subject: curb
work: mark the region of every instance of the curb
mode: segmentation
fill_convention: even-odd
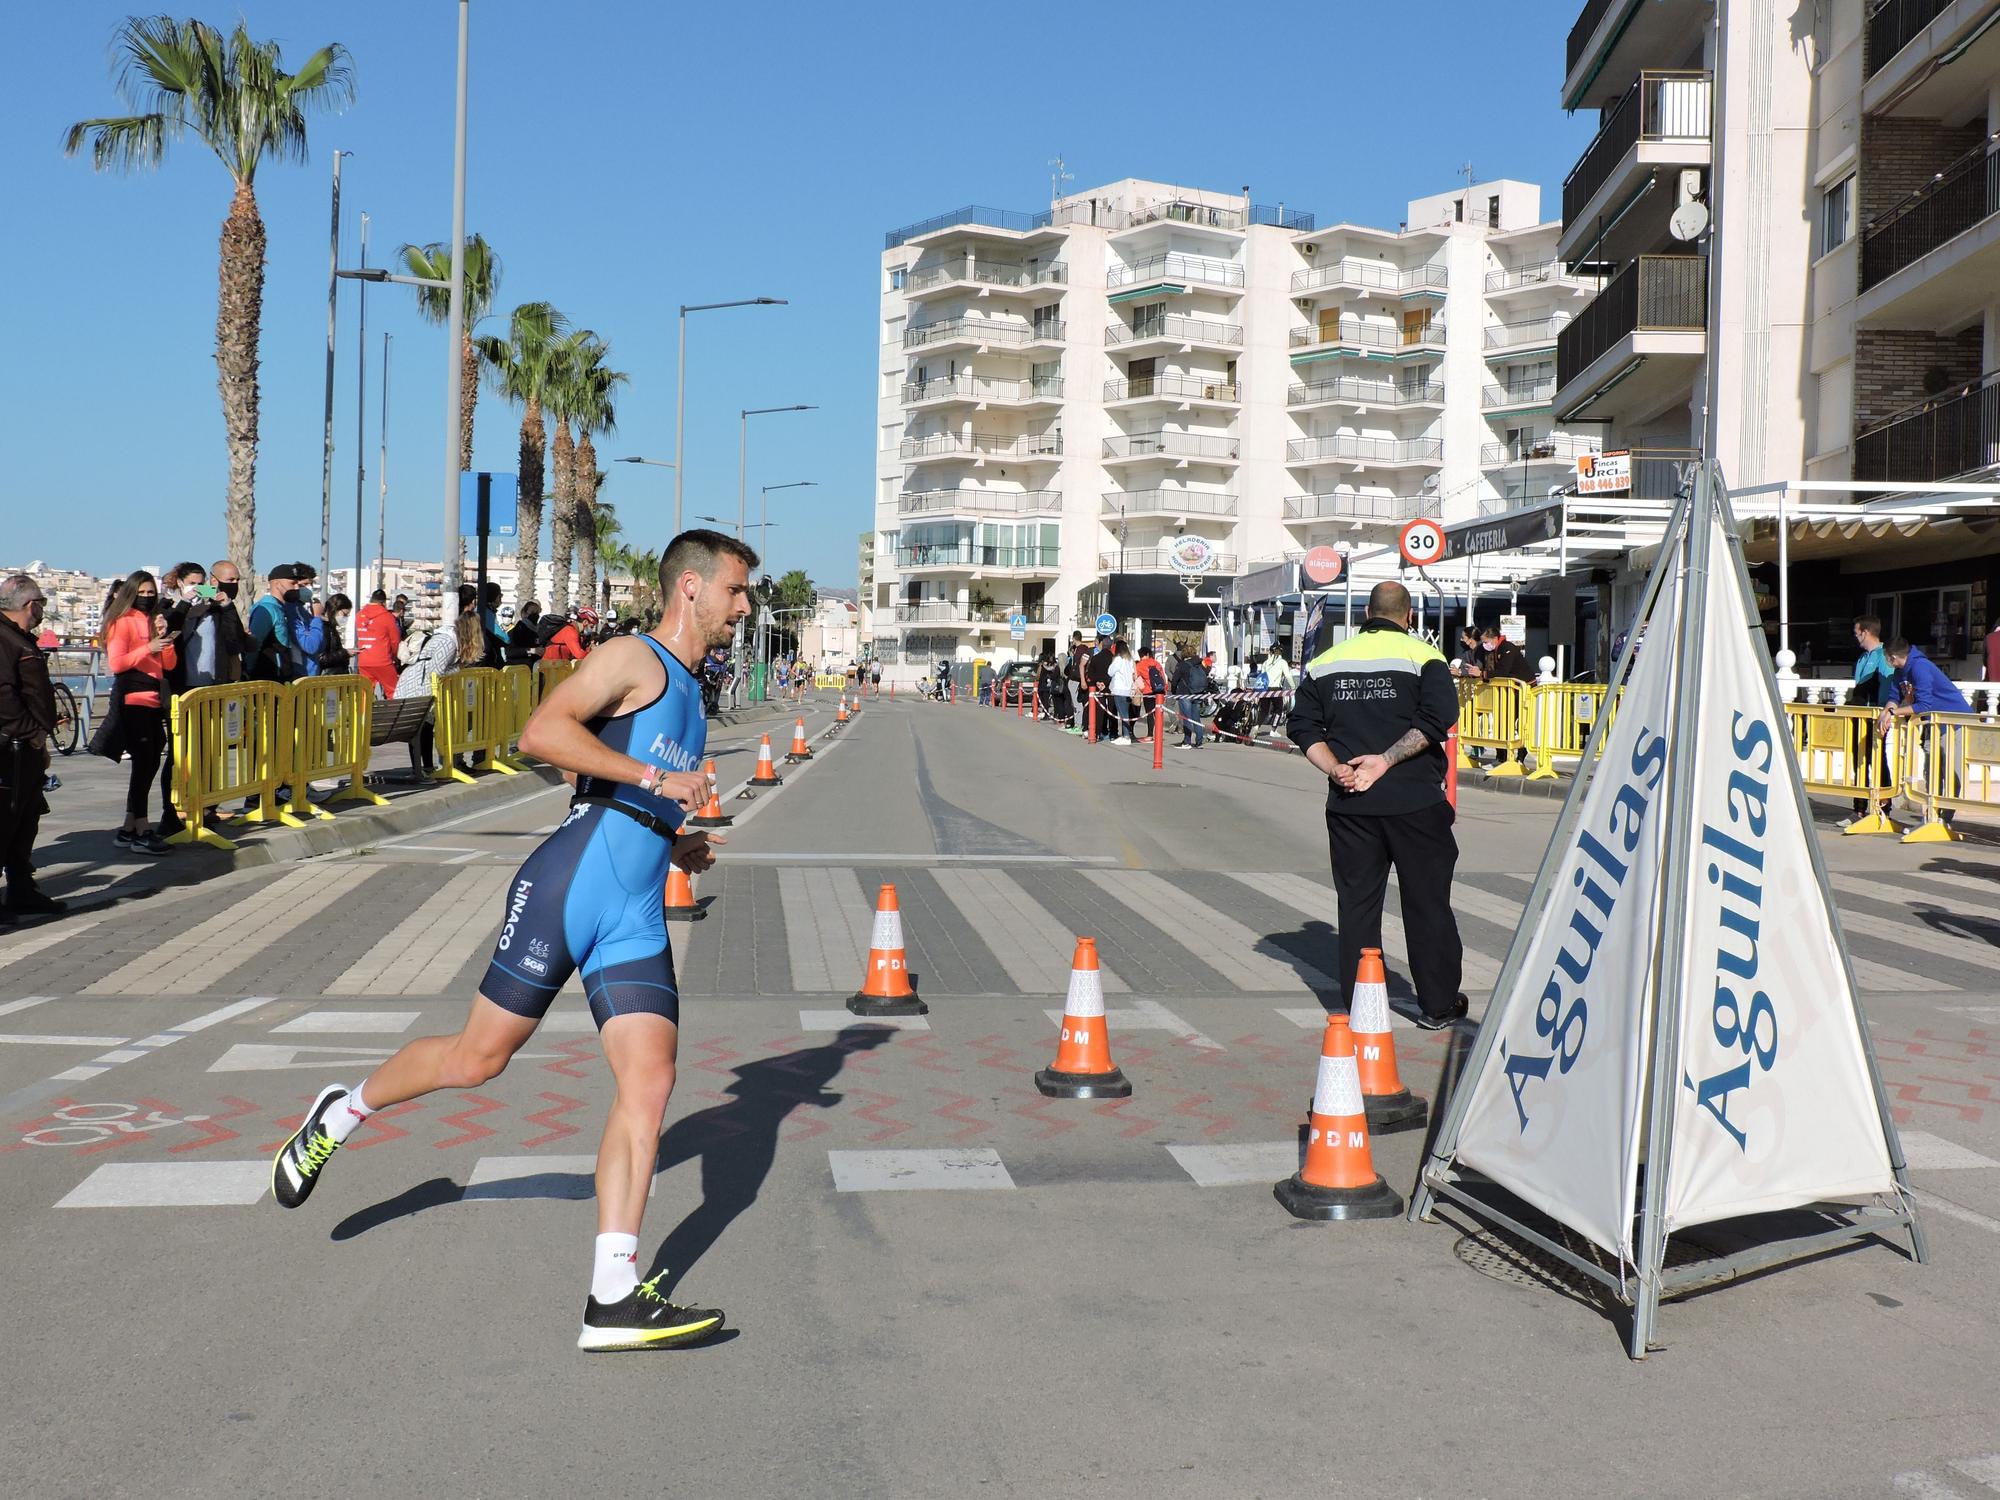
[[[1461,769],[1458,789],[1461,796],[1468,792],[1545,800],[1561,801],[1568,796],[1573,777],[1562,774],[1553,779],[1530,780],[1526,777],[1491,777],[1475,771],[1470,777]]]

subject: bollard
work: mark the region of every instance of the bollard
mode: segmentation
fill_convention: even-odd
[[[1097,742],[1098,701],[1096,692],[1093,688],[1089,693],[1088,716],[1088,727],[1087,740],[1092,743]]]
[[[1040,716],[1039,693],[1039,685],[1038,680],[1034,687],[1029,716],[1033,721],[1039,722]]]
[[[1015,690],[1016,718],[1025,718],[1027,709],[1026,700],[1027,689],[1025,685],[1016,683]]]
[[[1457,728],[1455,725],[1449,730],[1445,747],[1447,762],[1445,788],[1449,805],[1456,811],[1457,801],[1459,749]]]
[[[1155,700],[1153,722],[1153,770],[1158,771],[1164,769],[1164,696]]]

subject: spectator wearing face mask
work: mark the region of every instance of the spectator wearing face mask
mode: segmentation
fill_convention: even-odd
[[[245,654],[243,675],[250,680],[290,682],[300,675],[294,663],[290,602],[298,587],[298,575],[292,563],[281,563],[271,569],[266,580],[267,593],[252,607],[248,624],[249,647]]]
[[[309,667],[309,675],[333,676],[349,674],[352,670],[352,657],[344,642],[344,627],[348,616],[352,614],[352,601],[343,593],[334,593],[323,605],[323,634],[318,654]]]
[[[298,585],[286,603],[287,623],[291,634],[294,677],[318,675],[318,663],[325,644],[326,630],[324,605],[318,597],[316,571],[309,563],[295,562],[291,566]]]
[[[162,614],[157,580],[149,573],[137,570],[117,586],[104,620],[102,640],[113,685],[110,708],[93,736],[89,750],[114,762],[129,757],[130,769],[125,820],[114,836],[118,846],[155,856],[168,853],[168,846],[148,820],[147,809],[151,787],[165,751],[165,678],[177,663],[177,652]]]
[[[187,601],[177,651],[181,659],[180,674],[182,687],[188,689],[241,680],[250,642],[236,603],[240,589],[240,573],[234,563],[224,559],[216,562],[207,572],[207,590],[195,589],[195,596]]]
[[[56,728],[56,706],[46,658],[37,644],[47,600],[38,583],[23,573],[0,580],[0,868],[6,875],[8,899],[0,911],[0,926],[22,916],[59,914],[66,904],[42,893],[35,884],[31,855],[41,816],[48,810],[43,785],[49,762],[49,745]]]
[[[177,564],[166,573],[160,593],[159,617],[165,621],[165,635],[178,643],[186,639],[192,611],[213,596],[204,567],[191,561]],[[157,830],[165,838],[179,832],[183,826],[172,800],[174,767],[173,738],[174,699],[191,685],[187,679],[189,654],[177,645],[172,665],[165,670],[163,703],[165,732],[160,767],[160,794],[162,811]]]

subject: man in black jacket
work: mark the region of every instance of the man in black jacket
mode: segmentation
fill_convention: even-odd
[[[36,643],[47,601],[40,587],[24,573],[0,581],[0,865],[7,879],[7,896],[0,924],[20,916],[63,912],[66,904],[44,895],[35,885],[31,856],[40,818],[47,809],[43,786],[49,762],[49,746],[56,727],[56,709],[47,660]]]
[[[1444,656],[1410,632],[1411,600],[1403,585],[1387,581],[1372,589],[1361,630],[1311,659],[1298,688],[1288,726],[1289,737],[1330,781],[1326,812],[1336,896],[1343,983],[1350,985],[1361,950],[1381,947],[1381,915],[1391,867],[1399,879],[1410,971],[1425,1029],[1442,1029],[1468,1013],[1462,993],[1462,946],[1449,899],[1457,852],[1451,807],[1444,791],[1446,739],[1457,718],[1456,694]]]
[[[1093,742],[1106,742],[1118,735],[1109,694],[1110,666],[1114,654],[1112,638],[1099,635],[1094,648],[1084,660],[1081,668],[1087,700],[1081,706],[1086,730]]]
[[[1177,698],[1176,708],[1181,724],[1181,748],[1201,748],[1205,743],[1206,696],[1211,690],[1210,679],[1201,658],[1192,653],[1181,658],[1176,665],[1170,687]]]

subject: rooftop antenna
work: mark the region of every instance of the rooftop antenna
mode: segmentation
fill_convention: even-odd
[[[1467,159],[1458,170],[1459,175],[1464,176],[1469,189],[1475,185],[1474,167],[1471,161]]]
[[[1052,208],[1063,195],[1063,184],[1074,179],[1074,174],[1068,171],[1063,154],[1060,153],[1046,164],[1051,168],[1051,202]]]

